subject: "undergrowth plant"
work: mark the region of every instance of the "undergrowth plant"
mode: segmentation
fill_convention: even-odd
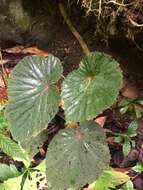
[[[62,100],[66,123],[66,128],[59,131],[54,137],[49,145],[46,157],[46,174],[48,182],[54,190],[61,190],[70,188],[74,189],[78,189],[88,183],[90,184],[101,175],[104,170],[109,166],[110,158],[108,147],[105,143],[105,135],[104,131],[93,119],[114,103],[118,94],[122,81],[122,73],[117,62],[112,58],[106,54],[97,52],[88,54],[80,63],[79,68],[70,73],[65,79],[60,90],[58,87],[58,82],[63,76],[63,71],[62,64],[59,59],[50,54],[46,59],[38,56],[28,56],[21,60],[19,64],[15,67],[8,80],[8,97],[9,99],[6,108],[6,116],[9,123],[9,129],[14,139],[19,142],[20,146],[24,148],[30,159],[38,152],[30,150],[36,150],[35,145],[37,147],[39,142],[44,139],[45,131],[49,124],[55,116],[58,111],[60,103]],[[19,187],[13,190],[26,189],[31,190],[31,186],[27,187],[27,179],[32,179],[27,175],[31,175],[31,171],[36,171],[26,161],[24,173],[20,175],[19,179],[21,182]],[[4,182],[3,184],[4,190],[7,190]],[[71,122],[73,127],[71,129]],[[37,187],[32,188],[36,189]]]
[[[121,113],[122,114],[131,113],[135,113],[136,118],[138,119],[142,117],[142,114],[140,110],[142,108],[143,104],[143,100],[136,99],[134,100],[127,98],[126,98],[122,100],[119,105],[119,109]]]
[[[124,98],[119,104],[119,110],[121,114],[127,114],[129,113],[133,115],[134,117],[134,118],[131,123],[130,123],[126,132],[124,133],[115,133],[115,138],[114,142],[119,143],[121,143],[123,146],[122,145],[123,153],[126,157],[130,152],[132,148],[135,148],[135,138],[137,135],[138,121],[142,116],[142,109],[143,101],[139,99],[135,99],[133,100],[128,98]]]
[[[133,147],[134,149],[135,147],[135,139],[134,139],[137,135],[137,129],[138,125],[136,121],[134,119],[130,124],[128,128],[126,133],[122,134],[124,133],[116,133],[115,136],[115,142],[119,143],[123,143],[123,152],[125,156],[127,156]]]

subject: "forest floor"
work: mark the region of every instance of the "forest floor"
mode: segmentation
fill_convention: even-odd
[[[89,47],[91,51],[101,51],[107,53],[111,55],[118,60],[123,71],[124,79],[122,88],[119,95],[116,103],[110,108],[106,110],[97,118],[97,122],[105,129],[107,136],[106,140],[109,146],[111,155],[111,166],[115,168],[120,171],[128,171],[132,177],[135,186],[137,190],[143,190],[143,174],[136,175],[131,168],[136,165],[137,162],[143,162],[143,119],[141,116],[138,120],[135,113],[136,111],[142,114],[143,110],[143,106],[135,104],[137,100],[143,100],[143,65],[141,57],[142,54],[138,51],[134,45],[130,45],[130,43],[125,43],[124,40],[113,40],[109,47],[101,47],[94,41],[89,33],[84,35],[84,37],[87,42]],[[70,33],[67,28],[60,27],[58,31],[55,34],[54,40],[50,43],[47,42],[47,47],[41,47],[41,49],[33,44],[29,43],[23,45],[19,45],[1,50],[2,56],[2,60],[0,60],[1,72],[4,66],[5,71],[9,74],[17,63],[24,57],[27,55],[35,54],[37,55],[46,56],[50,53],[60,58],[63,63],[64,69],[64,75],[66,75],[74,69],[78,68],[78,64],[83,57],[83,53],[78,43],[75,39]],[[137,135],[134,140],[135,142],[135,147],[130,150],[129,154],[126,157],[123,152],[123,143],[115,143],[115,133],[121,133],[126,134],[128,128],[131,122],[137,119],[138,123]],[[3,80],[2,73],[0,76],[0,99],[7,99],[7,88]],[[120,103],[125,100],[129,100],[133,109],[124,113],[124,114],[120,112]],[[5,163],[11,163],[14,161],[1,152],[0,154],[0,162]],[[42,146],[43,150],[38,155],[38,159],[44,158],[48,142]],[[63,112],[59,110],[59,119],[61,119],[60,125],[64,125],[64,119]],[[56,132],[56,128],[54,132]]]

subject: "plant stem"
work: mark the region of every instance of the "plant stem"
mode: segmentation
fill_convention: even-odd
[[[59,8],[63,18],[64,18],[64,19],[70,30],[78,41],[80,45],[83,50],[83,53],[84,51],[85,55],[87,55],[91,52],[90,51],[87,46],[87,45],[82,37],[72,24],[70,20],[67,15],[66,11],[63,4],[61,3],[59,3]]]

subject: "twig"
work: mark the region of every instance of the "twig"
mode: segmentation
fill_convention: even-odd
[[[102,0],[99,0],[99,9],[98,18],[99,20],[102,10]]]
[[[121,6],[125,7],[129,5],[130,4],[119,3],[114,0],[110,0],[112,1],[107,2],[107,4],[113,3],[115,5]]]
[[[61,3],[59,3],[59,8],[62,15],[64,19],[70,30],[78,41],[80,45],[83,50],[83,53],[84,51],[85,55],[87,55],[91,52],[90,51],[87,46],[87,45],[80,34],[79,33],[72,24],[69,18],[68,17],[63,4]]]
[[[7,87],[7,81],[6,83],[7,73],[5,69],[3,63],[2,65],[2,73],[1,71],[2,75],[1,76],[3,80],[5,87]],[[2,58],[2,53],[0,48],[0,61],[4,60]]]
[[[133,25],[137,27],[143,27],[143,24],[139,24],[133,20],[132,20],[130,16],[129,15],[129,20],[131,23]]]

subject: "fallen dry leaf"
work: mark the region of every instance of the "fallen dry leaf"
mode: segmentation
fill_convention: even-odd
[[[7,101],[8,97],[7,96],[7,91],[6,87],[0,87],[0,103],[2,103],[6,101]]]
[[[0,76],[0,87],[3,88],[5,87],[5,84],[1,75]]]
[[[8,53],[17,54],[21,54],[19,53],[24,54],[32,54],[41,56],[46,57],[48,56],[48,52],[42,50],[35,46],[31,47],[16,46],[12,48],[9,48],[3,50],[3,51]]]
[[[136,105],[134,106],[137,111],[142,112],[143,112],[143,106],[141,105]]]
[[[14,47],[5,49],[2,51],[13,54],[18,54],[23,52],[21,51],[25,48],[22,46],[16,46]]]
[[[3,65],[9,62],[11,60],[7,59],[3,59],[1,60],[0,61],[0,65]]]
[[[48,55],[49,54],[45,51],[41,50],[35,46],[34,47],[24,48],[22,51],[22,53],[25,53],[26,55],[26,53],[38,55],[43,57],[47,57]]]
[[[133,86],[128,80],[124,79],[123,83],[122,94],[123,96],[131,99],[137,99],[139,95],[139,92],[136,86]]]
[[[105,116],[101,116],[95,119],[96,124],[97,123],[102,127],[103,127],[106,121],[107,117]]]
[[[4,102],[8,99],[7,94],[7,89],[3,80],[2,76],[0,74],[0,103]]]
[[[109,144],[113,144],[115,137],[109,137],[106,139],[106,143]]]

